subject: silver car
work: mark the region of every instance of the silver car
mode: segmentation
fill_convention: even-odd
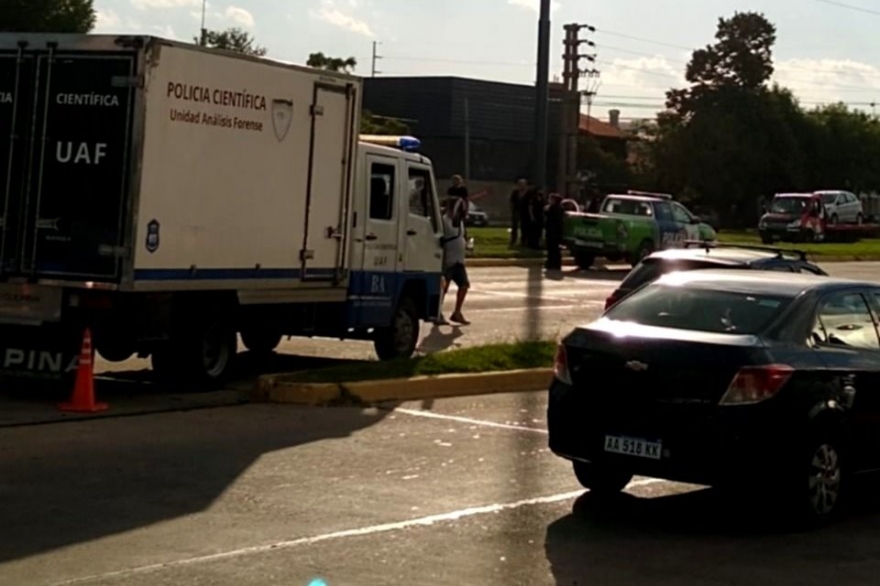
[[[851,192],[834,190],[828,190],[826,191],[817,191],[816,194],[821,196],[823,204],[825,208],[828,223],[832,225],[840,223],[851,224],[862,224],[864,220],[864,213],[862,203],[858,197]]]

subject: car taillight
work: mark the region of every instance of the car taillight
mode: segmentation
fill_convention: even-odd
[[[563,344],[560,343],[557,348],[556,354],[554,360],[554,375],[556,379],[565,384],[571,385],[572,381],[569,370],[568,365],[567,353]]]
[[[779,364],[741,368],[735,376],[721,400],[720,405],[742,405],[759,403],[772,397],[788,382],[794,371],[791,366]]]

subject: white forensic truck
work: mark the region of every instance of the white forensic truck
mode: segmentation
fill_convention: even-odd
[[[84,330],[91,329],[97,352],[111,362],[149,356],[158,375],[208,384],[219,384],[228,374],[237,350],[237,333],[251,352],[271,352],[286,335],[372,340],[380,360],[413,354],[422,320],[435,320],[440,310],[441,219],[431,161],[419,154],[360,140],[361,84],[359,78],[144,36],[0,34],[0,42],[0,372],[7,375],[62,375],[74,370]]]

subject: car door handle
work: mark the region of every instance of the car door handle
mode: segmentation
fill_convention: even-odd
[[[365,236],[365,240],[370,241],[374,241],[378,239],[378,236],[374,234],[368,234]]]
[[[412,229],[411,229],[407,231],[407,235],[409,236],[413,236],[417,235],[417,231]]]

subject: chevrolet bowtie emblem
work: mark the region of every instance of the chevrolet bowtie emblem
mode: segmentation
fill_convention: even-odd
[[[625,368],[635,371],[639,372],[643,372],[648,369],[648,365],[644,363],[637,361],[630,361],[625,364]]]

